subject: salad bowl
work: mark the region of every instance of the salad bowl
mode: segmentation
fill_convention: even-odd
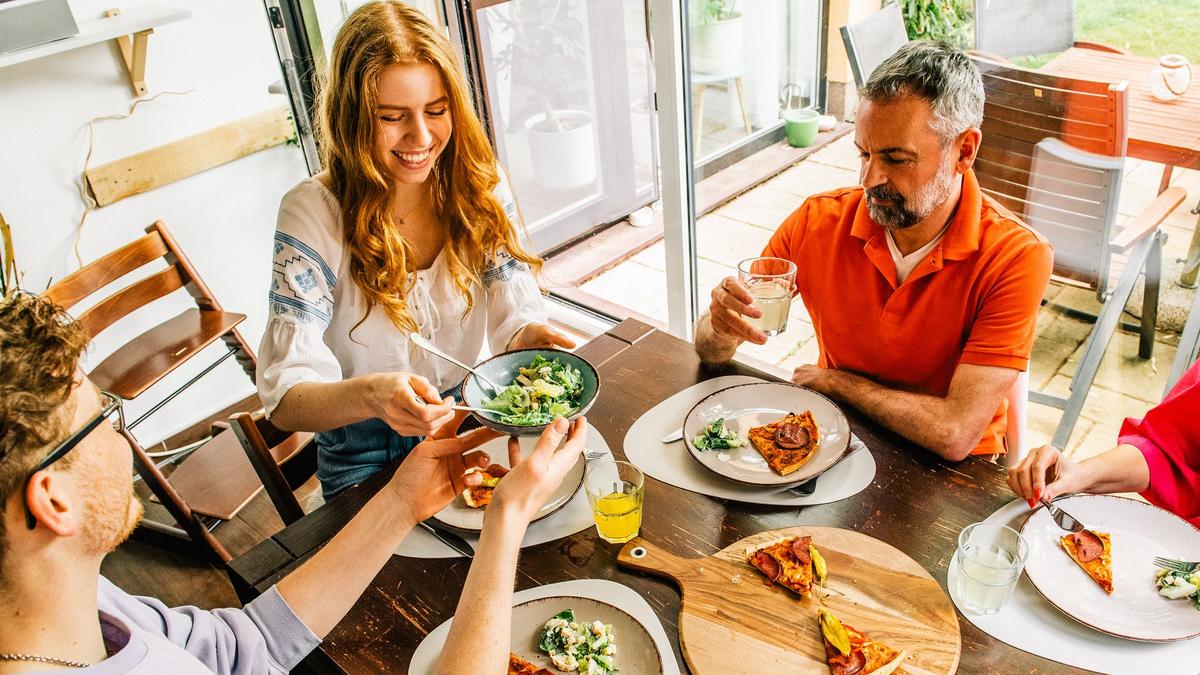
[[[501,353],[481,362],[474,368],[485,377],[505,387],[499,392],[493,393],[488,385],[468,372],[460,387],[464,404],[473,408],[486,408],[496,412],[474,412],[473,416],[484,426],[510,436],[539,435],[553,418],[545,404],[554,402],[554,412],[572,420],[586,413],[595,401],[601,384],[597,370],[587,359],[570,352],[551,349],[523,349]],[[528,369],[538,356],[545,360],[544,368],[557,361],[542,377],[524,378],[528,385],[518,381],[522,368]],[[540,414],[527,412],[530,393],[542,402]],[[571,389],[578,390],[576,395],[571,394]],[[526,390],[518,393],[514,387]]]

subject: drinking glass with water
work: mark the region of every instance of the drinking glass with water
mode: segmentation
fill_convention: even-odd
[[[762,317],[756,318],[746,317],[747,321],[768,336],[775,336],[785,331],[794,290],[797,267],[794,263],[786,259],[770,257],[760,257],[744,260],[738,264],[739,279],[754,299],[752,305],[762,311]]]
[[[993,614],[999,612],[1010,597],[1029,554],[1029,546],[1019,533],[1009,527],[995,523],[983,522],[967,526],[959,535],[956,557],[958,565],[957,586],[957,595],[964,608],[978,614]]]

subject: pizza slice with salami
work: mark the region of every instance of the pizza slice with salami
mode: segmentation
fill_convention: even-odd
[[[1068,554],[1095,582],[1109,594],[1113,594],[1113,581],[1111,547],[1111,538],[1109,534],[1086,529],[1060,537],[1060,544]]]
[[[840,622],[830,611],[823,607],[818,610],[818,619],[827,656],[827,663],[833,675],[886,675],[895,671],[908,656],[907,652],[899,651],[873,639],[853,628]]]
[[[482,473],[483,479],[481,484],[473,486],[468,486],[462,491],[462,496],[468,507],[484,509],[490,502],[497,483],[511,470],[501,465],[493,463],[484,469],[472,469]]]
[[[539,667],[510,652],[510,657],[507,675],[554,675],[553,671]]]
[[[749,428],[747,434],[754,447],[764,458],[771,469],[783,477],[797,470],[815,455],[820,441],[819,429],[810,411],[805,411],[799,414],[789,414],[781,419],[762,426]]]
[[[825,562],[812,543],[810,535],[786,538],[782,538],[757,547],[752,547],[747,550],[748,562],[762,572],[771,583],[776,583],[795,592],[803,597],[809,597],[814,579],[820,583],[824,582],[826,574]]]

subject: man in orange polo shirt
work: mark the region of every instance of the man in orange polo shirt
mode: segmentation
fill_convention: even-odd
[[[980,144],[984,94],[978,70],[963,53],[935,42],[912,41],[880,65],[862,89],[854,140],[861,154],[861,185],[812,196],[783,223],[762,253],[797,263],[797,290],[810,314],[821,351],[818,365],[796,368],[792,381],[854,406],[878,422],[947,459],[958,461],[970,455],[1005,453],[1006,395],[1029,362],[1039,306],[1052,270],[1051,244],[982,192],[971,168]],[[745,286],[729,277],[713,290],[710,310],[697,322],[696,351],[708,363],[728,362],[741,342],[766,343],[766,336],[746,319],[761,316]]]

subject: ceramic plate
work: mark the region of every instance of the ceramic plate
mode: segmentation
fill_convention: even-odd
[[[475,370],[500,387],[504,387],[512,383],[519,374],[519,368],[528,366],[536,356],[540,355],[549,360],[558,359],[563,363],[579,370],[581,374],[583,387],[579,402],[579,408],[567,418],[573,420],[588,411],[597,398],[600,388],[600,377],[595,367],[584,358],[573,353],[559,350],[537,349],[525,349],[507,352],[494,356],[475,366]],[[522,436],[526,435],[537,436],[544,430],[546,424],[519,426],[501,423],[496,415],[488,413],[472,413],[481,424],[507,435]],[[483,402],[492,396],[489,387],[482,383],[471,373],[467,373],[461,385],[461,390],[464,404],[471,407],[483,407]]]
[[[1052,604],[1072,618],[1094,629],[1125,639],[1155,642],[1176,641],[1200,635],[1200,613],[1191,600],[1170,600],[1157,594],[1154,581],[1157,570],[1152,561],[1157,556],[1200,561],[1200,530],[1169,512],[1141,501],[1110,495],[1075,495],[1058,499],[1054,502],[1091,529],[1111,534],[1114,593],[1109,596],[1069,557],[1058,541],[1065,532],[1056,525],[1045,508],[1040,508],[1029,516],[1021,530],[1031,549],[1024,571],[1036,589]]]
[[[538,647],[544,623],[566,609],[573,609],[576,620],[581,622],[597,620],[613,626],[613,635],[617,649],[616,664],[622,675],[657,675],[663,672],[661,656],[651,636],[644,626],[633,617],[614,606],[590,598],[563,596],[557,596],[533,600],[514,606],[512,616],[511,651],[537,666],[557,673],[548,655],[541,651]]]
[[[460,494],[433,518],[449,528],[461,531],[476,533],[481,531],[485,509],[476,509],[467,506]],[[531,522],[535,522],[552,514],[566,506],[581,486],[585,470],[585,461],[582,454],[576,463],[569,471],[563,481]],[[492,440],[479,447],[490,456],[492,462],[508,467],[507,437]],[[531,452],[538,439],[538,437],[519,437],[523,454]]]
[[[683,426],[685,444],[692,456],[704,467],[717,474],[740,483],[765,486],[784,486],[798,484],[813,478],[832,466],[847,448],[850,440],[850,428],[844,413],[827,398],[809,389],[783,383],[765,382],[733,386],[716,392],[703,399],[687,414]],[[747,433],[750,428],[775,421],[790,413],[800,413],[806,410],[811,411],[821,436],[816,454],[799,469],[785,476],[777,475],[749,442]],[[723,416],[727,427],[738,434],[746,442],[743,447],[724,450],[697,450],[692,441],[710,422]]]

